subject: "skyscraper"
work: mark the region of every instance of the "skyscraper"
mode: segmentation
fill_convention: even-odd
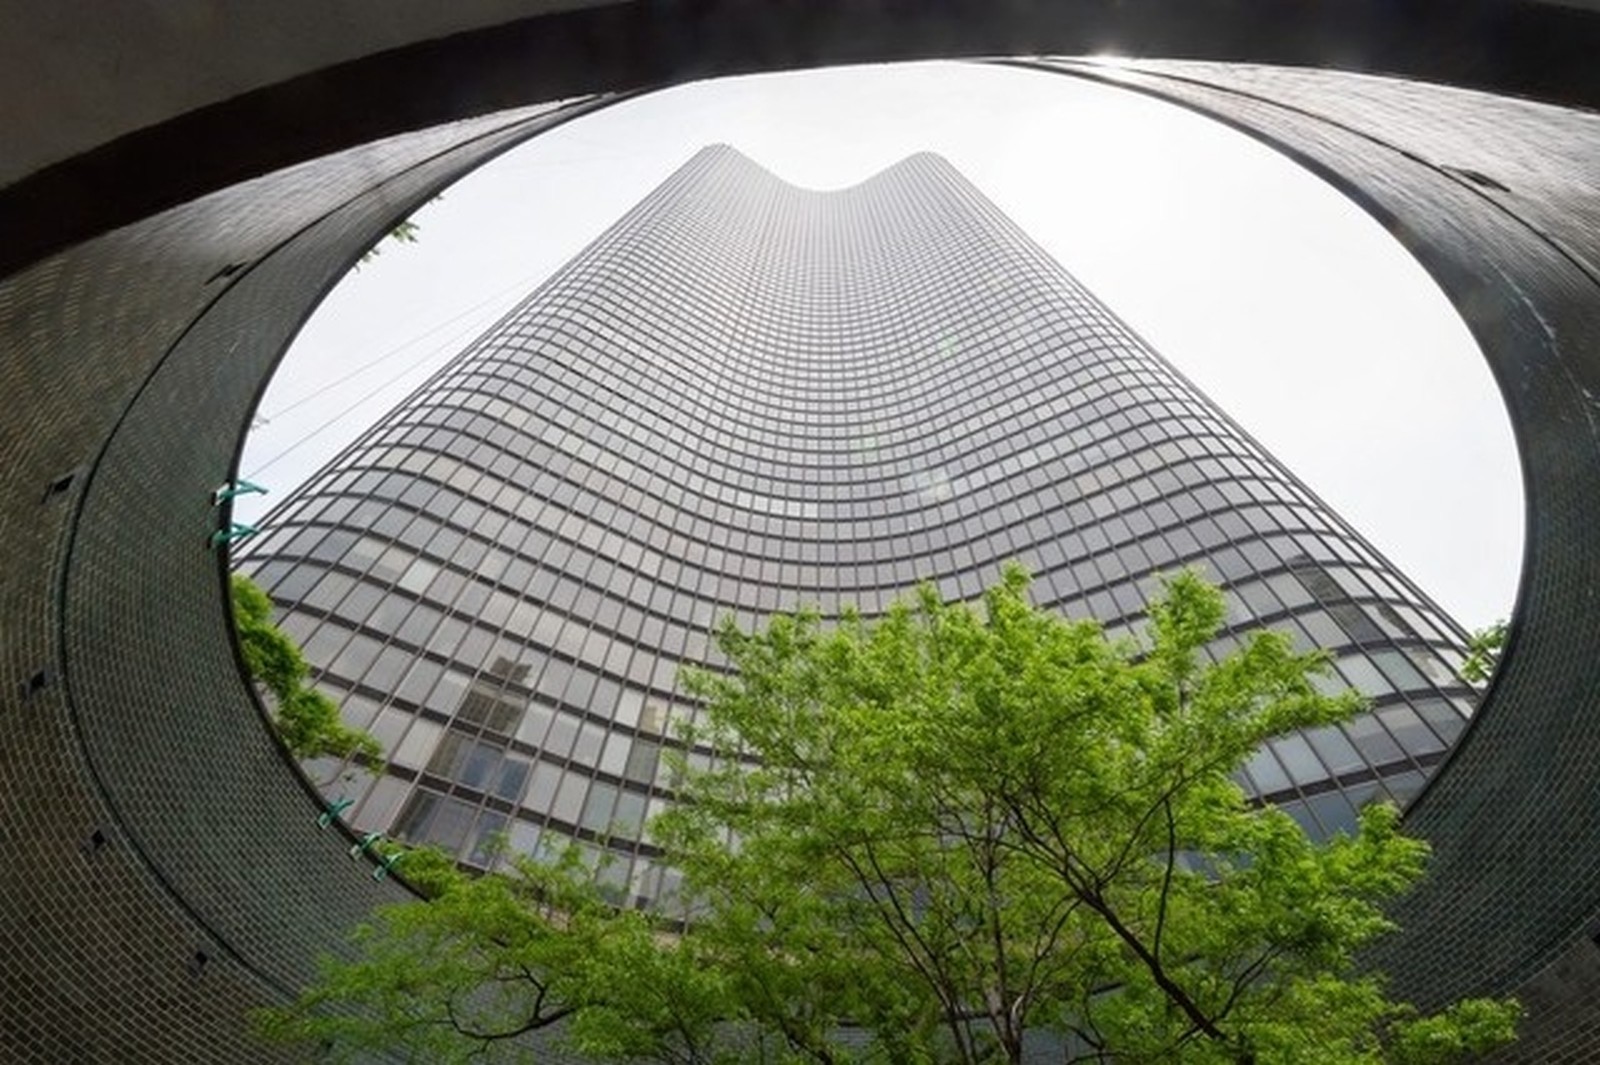
[[[680,666],[707,658],[712,621],[730,612],[744,624],[810,602],[828,616],[853,603],[869,615],[928,580],[948,598],[974,598],[1012,558],[1034,571],[1036,601],[1132,634],[1161,573],[1193,564],[1226,586],[1232,632],[1266,625],[1336,653],[1337,680],[1370,696],[1374,710],[1352,722],[1275,740],[1247,765],[1245,785],[1321,833],[1348,826],[1367,797],[1412,794],[1464,724],[1473,695],[1456,674],[1462,633],[1436,607],[937,156],[914,155],[854,188],[824,194],[792,188],[727,147],[708,147],[272,513],[247,562],[350,722],[372,729],[391,751],[387,773],[356,788],[355,825],[444,846],[472,865],[493,862],[488,842],[503,832],[517,851],[571,838],[617,857],[602,872],[620,896],[648,899],[672,888],[652,866],[642,825],[670,796],[660,754],[693,709],[674,686]]]

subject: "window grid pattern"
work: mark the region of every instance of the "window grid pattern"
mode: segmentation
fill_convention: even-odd
[[[1474,694],[1458,677],[1463,633],[1377,553],[935,155],[915,155],[847,191],[820,193],[791,188],[724,146],[702,152],[278,508],[246,561],[350,722],[374,730],[392,755],[384,778],[362,780],[355,824],[445,846],[471,865],[490,866],[497,834],[521,852],[581,840],[618,896],[642,901],[672,891],[653,866],[644,823],[672,797],[660,753],[693,707],[674,688],[681,665],[710,660],[709,627],[729,613],[746,627],[773,612],[813,603],[828,617],[853,603],[870,616],[926,581],[950,599],[974,599],[1011,558],[1031,568],[1038,602],[1136,636],[1160,573],[1195,565],[1226,588],[1229,625],[1215,652],[1263,625],[1335,654],[1336,683],[1366,693],[1374,709],[1353,722],[1273,741],[1248,763],[1240,783],[1321,834],[1347,829],[1370,797],[1412,795],[1464,726]]]

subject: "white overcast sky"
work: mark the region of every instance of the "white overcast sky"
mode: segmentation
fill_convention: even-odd
[[[393,244],[331,294],[292,348],[260,409],[266,422],[249,438],[240,471],[273,491],[266,497],[242,497],[238,517],[253,521],[704,145],[727,142],[793,184],[822,189],[851,185],[916,150],[938,151],[1458,619],[1472,629],[1508,614],[1516,592],[1523,524],[1520,480],[1507,418],[1483,361],[1462,322],[1425,273],[1379,225],[1330,187],[1267,148],[1217,123],[1133,93],[1056,75],[974,64],[931,63],[849,68],[701,82],[642,97],[560,127],[468,177],[419,214],[419,243]]]

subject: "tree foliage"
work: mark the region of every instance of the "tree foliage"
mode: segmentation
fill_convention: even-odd
[[[713,1053],[710,1039],[725,1002],[719,973],[705,967],[681,944],[662,937],[642,912],[616,909],[607,902],[575,849],[551,863],[516,857],[509,871],[476,878],[465,876],[435,852],[410,852],[404,864],[408,878],[421,882],[432,898],[427,902],[384,907],[354,937],[360,958],[352,962],[325,961],[321,980],[289,1007],[261,1011],[257,1026],[270,1039],[319,1044],[328,1061],[360,1060],[377,1048],[417,1063],[533,1061],[554,1044],[595,1058],[690,1063],[739,1060],[727,1046]]]
[[[1502,619],[1469,635],[1467,646],[1468,654],[1461,668],[1461,676],[1472,684],[1486,684],[1496,668],[1508,635],[1508,624]]]
[[[230,579],[232,610],[242,656],[250,677],[260,683],[280,702],[288,700],[303,684],[308,672],[307,665],[296,644],[273,623],[273,604],[265,592],[246,576],[235,572]]]
[[[513,1007],[503,999],[509,957],[566,1008],[570,1045],[600,1057],[687,1062],[1019,1062],[1030,1039],[1054,1040],[1059,1061],[1436,1065],[1504,1042],[1513,1034],[1516,1004],[1473,999],[1427,1018],[1385,996],[1381,977],[1358,966],[1358,949],[1392,927],[1380,908],[1421,876],[1427,846],[1402,835],[1392,806],[1368,807],[1356,832],[1313,843],[1286,813],[1248,803],[1233,774],[1264,740],[1291,729],[1337,722],[1361,708],[1356,696],[1325,697],[1311,682],[1326,656],[1295,654],[1283,636],[1263,632],[1216,665],[1201,653],[1223,621],[1221,595],[1191,574],[1177,575],[1151,609],[1146,646],[1109,644],[1095,623],[1066,621],[1030,606],[1025,573],[1011,568],[980,610],[941,603],[930,590],[873,623],[851,615],[829,629],[811,614],[777,617],[759,634],[723,626],[718,642],[732,669],[690,678],[704,706],[688,741],[720,753],[709,769],[678,768],[681,803],[652,823],[653,838],[681,873],[688,924],[674,936],[651,931],[641,915],[609,910],[546,866],[522,865],[454,889],[457,900],[488,894],[470,907],[434,904],[387,912],[363,942],[365,961],[332,969],[296,1014],[300,1032],[355,1046],[368,1036],[426,1030],[433,1057],[535,1017],[525,986]],[[373,1025],[360,1034],[318,1026],[316,1006],[357,1001]],[[466,1001],[502,1009],[463,1044],[452,1012]],[[523,952],[524,943],[569,940],[552,955]]]
[[[273,606],[267,594],[243,574],[234,573],[229,581],[232,609],[242,657],[251,678],[261,684],[271,696],[276,730],[296,759],[307,760],[324,757],[348,758],[355,755],[370,764],[382,763],[383,749],[374,736],[344,724],[333,700],[305,684],[309,669],[297,645],[272,622]]]
[[[401,244],[418,243],[421,225],[409,217],[396,223],[386,235],[386,239]],[[381,239],[363,253],[357,261],[355,268],[358,272],[361,267],[381,255],[385,240]],[[443,199],[443,193],[432,196],[428,203],[436,203]]]
[[[1310,683],[1326,656],[1294,654],[1285,636],[1262,632],[1215,666],[1201,655],[1223,621],[1221,595],[1190,573],[1176,576],[1150,612],[1148,648],[1109,645],[1094,622],[1067,623],[1028,604],[1026,575],[1014,567],[988,596],[984,613],[941,603],[931,590],[871,626],[856,617],[827,632],[812,615],[777,619],[758,636],[724,627],[718,642],[735,667],[729,675],[699,674],[695,686],[707,703],[698,741],[743,756],[684,779],[684,803],[656,828],[685,870],[691,892],[712,914],[761,897],[775,926],[782,905],[827,909],[809,953],[853,957],[859,971],[888,971],[892,995],[850,1003],[855,1019],[892,1046],[914,1045],[927,1060],[1018,1061],[1029,1029],[1070,1038],[1086,1059],[1362,1062],[1409,1056],[1411,1012],[1383,997],[1380,978],[1358,971],[1354,952],[1391,926],[1379,907],[1421,876],[1427,847],[1400,834],[1392,806],[1364,810],[1358,832],[1317,844],[1280,810],[1252,807],[1234,780],[1235,770],[1270,736],[1345,719],[1362,707],[1356,696],[1325,697]],[[1512,1007],[1481,1005],[1480,1012],[1509,1019]],[[790,900],[768,882],[781,866]]]

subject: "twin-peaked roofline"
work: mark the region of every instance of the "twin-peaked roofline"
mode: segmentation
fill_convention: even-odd
[[[682,169],[689,169],[694,163],[717,164],[743,168],[794,191],[823,196],[852,193],[880,183],[895,180],[908,171],[924,166],[945,170],[947,174],[968,181],[944,155],[931,150],[916,151],[844,185],[822,188],[802,184],[788,179],[731,144],[715,141],[702,147]]]

